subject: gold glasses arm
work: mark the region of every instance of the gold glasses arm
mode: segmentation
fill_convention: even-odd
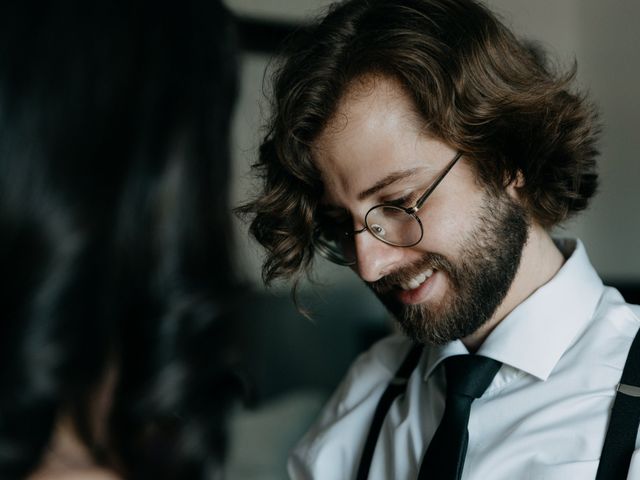
[[[412,214],[416,213],[422,206],[426,200],[445,177],[461,157],[463,152],[458,152],[454,158],[450,161],[444,169],[427,189],[416,202],[415,206],[407,209],[407,213]]]

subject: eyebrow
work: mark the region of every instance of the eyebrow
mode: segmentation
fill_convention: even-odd
[[[381,190],[386,187],[396,182],[404,179],[416,173],[420,169],[416,168],[404,170],[391,173],[377,182],[371,187],[365,190],[358,194],[358,199],[363,200],[373,195]]]

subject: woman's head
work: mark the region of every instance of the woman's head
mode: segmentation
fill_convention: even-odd
[[[223,317],[228,314],[236,283],[230,261],[230,243],[227,213],[228,125],[235,92],[236,71],[233,27],[228,13],[219,2],[193,0],[179,4],[140,0],[56,3],[4,2],[0,9],[0,268],[2,272],[0,339],[0,476],[21,478],[36,465],[59,415],[71,415],[79,434],[100,461],[110,464],[115,456],[128,477],[199,478],[210,465],[218,464],[224,449],[222,412],[231,398],[230,354]],[[100,439],[91,425],[92,397],[111,367],[117,371],[117,382],[112,394],[108,435]]]

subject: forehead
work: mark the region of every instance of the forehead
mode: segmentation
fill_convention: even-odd
[[[352,200],[362,191],[386,176],[409,169],[423,170],[435,170],[439,165],[436,159],[449,156],[452,149],[428,134],[409,96],[398,82],[389,77],[365,77],[352,83],[343,96],[334,114],[314,143],[312,149],[314,161],[321,173],[325,189],[326,202],[343,204]]]

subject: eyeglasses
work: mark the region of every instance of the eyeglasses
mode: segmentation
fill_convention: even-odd
[[[356,261],[355,235],[368,231],[377,239],[389,245],[400,247],[411,247],[417,244],[422,240],[424,232],[422,223],[417,213],[430,195],[462,156],[462,152],[458,152],[416,202],[414,206],[409,208],[387,203],[379,204],[370,208],[365,216],[363,229],[352,231],[352,222],[350,218],[340,221],[319,214],[314,228],[313,245],[319,254],[334,263],[345,266],[355,265]]]

